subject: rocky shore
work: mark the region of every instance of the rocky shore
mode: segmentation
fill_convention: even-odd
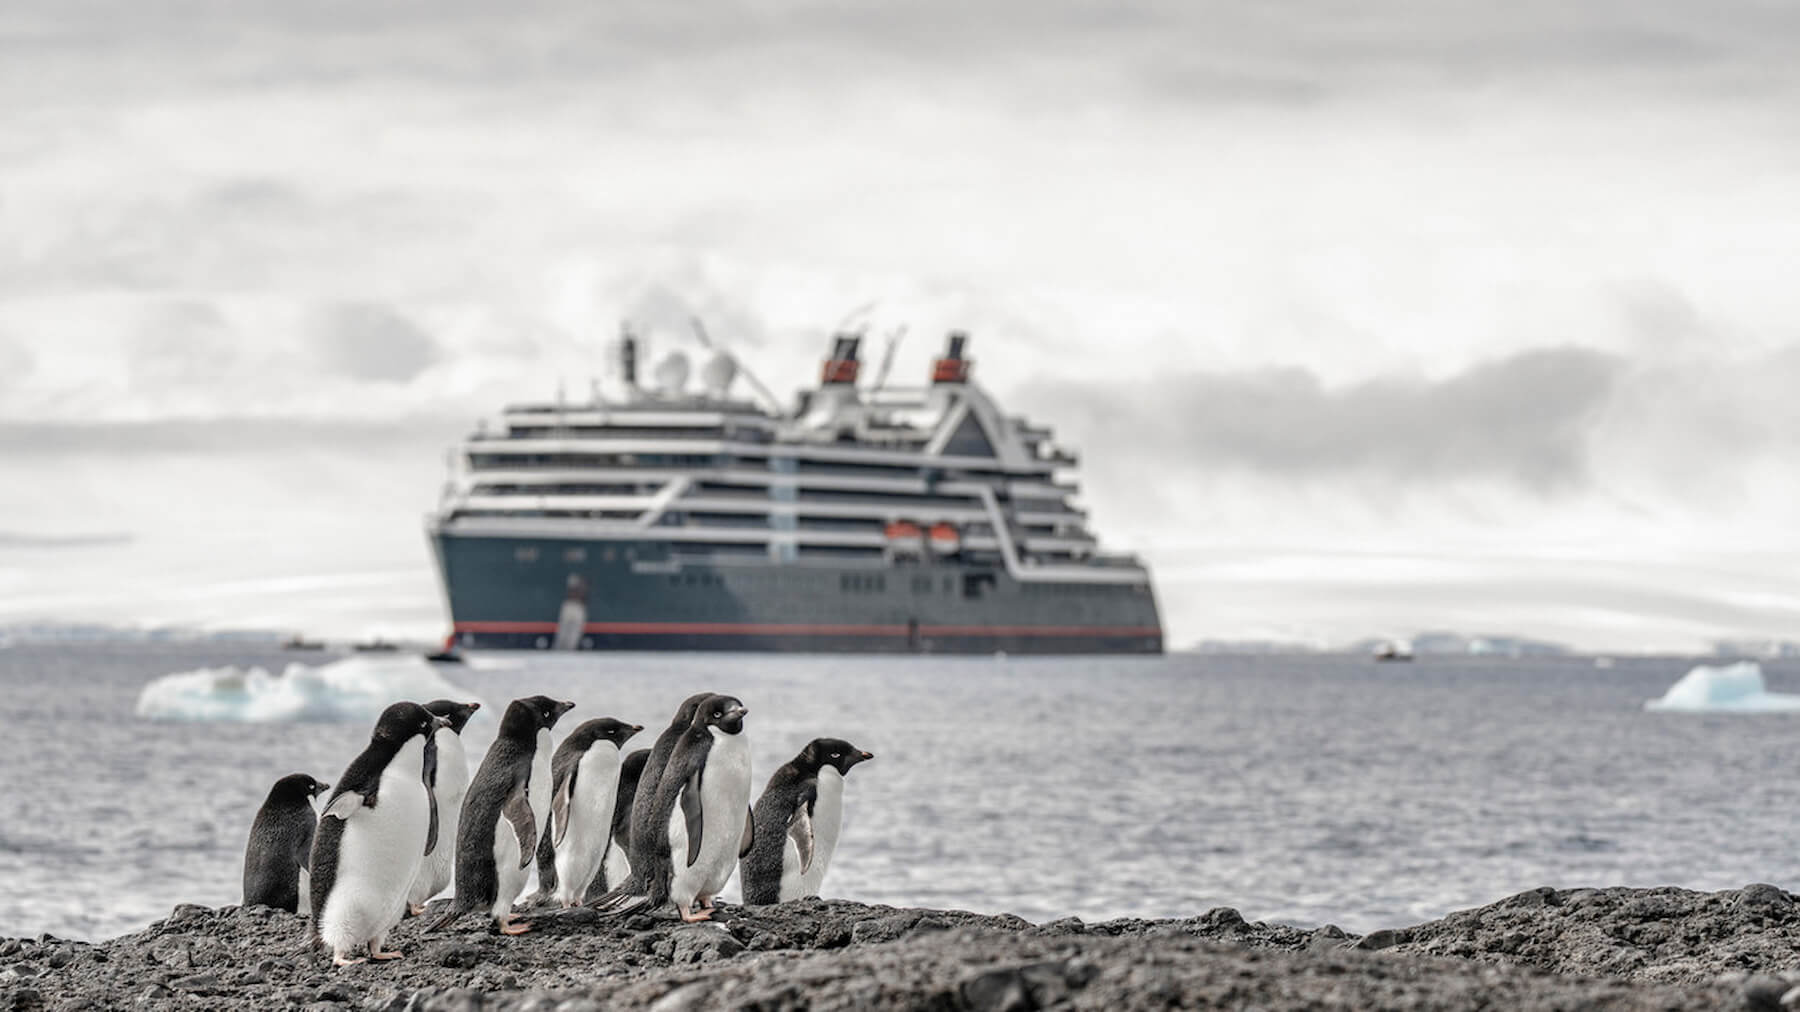
[[[44,938],[0,940],[0,1009],[137,1008],[588,1012],[601,1009],[961,1009],[986,1010],[1159,1008],[1458,1009],[1800,1009],[1800,899],[1770,885],[1716,893],[1672,889],[1536,889],[1434,922],[1357,936],[1329,926],[1312,930],[1247,921],[1227,907],[1185,920],[1029,923],[1014,917],[812,900],[772,907],[722,907],[714,924],[682,925],[669,916],[636,916],[608,921],[584,910],[538,913],[530,935],[500,938],[475,916],[426,935],[431,915],[402,923],[390,940],[405,959],[338,969],[307,944],[304,919],[265,908],[184,907],[140,932],[95,944]]]

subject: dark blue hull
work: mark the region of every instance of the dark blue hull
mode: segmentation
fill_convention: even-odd
[[[432,536],[458,644],[476,648],[901,653],[1158,653],[1164,644],[1155,598],[1147,581],[1126,583],[1020,583],[999,566],[955,558],[926,559],[883,567],[815,562],[781,565],[755,555],[729,557],[679,556],[669,543],[653,541],[581,541],[553,538],[449,536]]]

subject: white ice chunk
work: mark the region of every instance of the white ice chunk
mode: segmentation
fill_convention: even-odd
[[[1653,711],[1754,713],[1759,712],[1800,712],[1800,694],[1771,692],[1767,690],[1761,668],[1756,662],[1741,662],[1722,666],[1695,666],[1659,698],[1647,701],[1644,708]]]
[[[201,722],[244,722],[357,721],[374,719],[385,707],[398,700],[424,702],[439,698],[472,701],[477,697],[444,679],[432,663],[414,655],[352,657],[319,666],[291,664],[277,676],[260,667],[244,668],[233,666],[200,669],[161,676],[144,685],[136,704],[136,715],[153,720]]]

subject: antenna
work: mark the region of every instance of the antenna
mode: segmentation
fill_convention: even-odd
[[[864,320],[861,326],[853,329],[852,324],[872,312],[879,305],[874,300],[860,306],[850,312],[843,318],[835,329],[833,333],[853,333],[860,336],[868,330],[868,323]]]
[[[783,409],[779,401],[774,395],[742,362],[737,362],[741,374],[772,412],[778,415],[783,414]],[[690,316],[690,322],[697,338],[706,349],[715,351],[715,346],[701,319],[697,316]]]
[[[903,323],[888,334],[881,361],[871,391],[875,392],[882,389],[890,372],[898,345],[905,335],[908,328]]]

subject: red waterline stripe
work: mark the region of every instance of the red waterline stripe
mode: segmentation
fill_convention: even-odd
[[[905,625],[855,625],[651,622],[591,622],[584,625],[583,631],[589,633],[802,635],[907,636],[910,630]],[[954,636],[1160,636],[1161,628],[1153,627],[1050,626],[919,626],[919,635]],[[556,622],[463,621],[454,624],[455,632],[526,633],[555,633]]]

